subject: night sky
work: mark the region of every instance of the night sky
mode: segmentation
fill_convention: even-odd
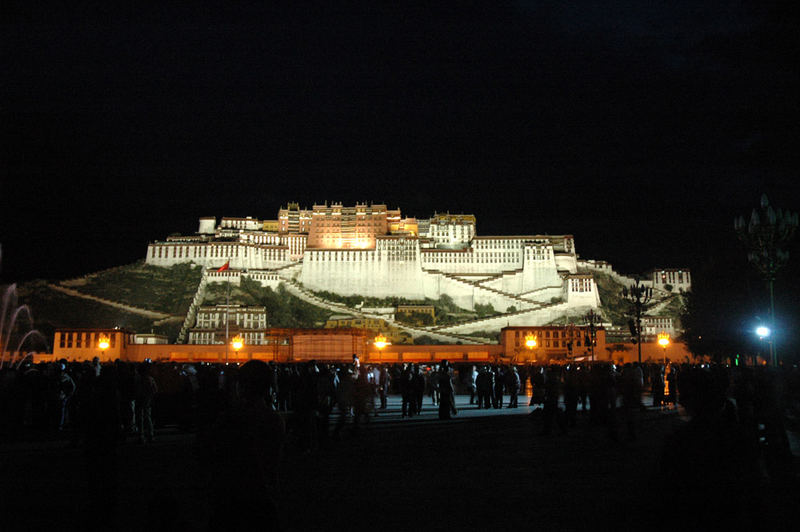
[[[200,215],[275,218],[279,207],[292,200],[309,207],[316,201],[381,201],[411,216],[426,217],[438,211],[475,213],[480,234],[574,233],[581,257],[609,260],[619,272],[641,272],[653,266],[701,267],[711,254],[746,262],[733,233],[733,216],[748,213],[766,191],[775,205],[800,211],[799,18],[774,2],[677,1],[667,2],[523,2],[452,3],[451,9],[406,6],[384,9],[291,10],[257,4],[231,9],[119,6],[88,10],[2,5],[1,206],[2,283],[35,278],[61,279],[143,259],[149,241],[196,230]]]

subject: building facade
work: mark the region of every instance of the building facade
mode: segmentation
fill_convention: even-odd
[[[146,263],[163,266],[192,262],[213,270],[227,264],[230,269],[292,278],[309,290],[377,297],[400,297],[419,300],[449,295],[461,308],[474,309],[476,304],[491,305],[496,309],[536,309],[559,302],[569,308],[600,306],[600,297],[591,274],[578,272],[575,244],[571,235],[477,236],[475,215],[466,214],[437,214],[428,219],[404,218],[399,209],[389,209],[385,204],[360,204],[345,206],[340,203],[314,205],[310,210],[291,203],[279,210],[277,221],[265,221],[252,218],[222,218],[219,224],[211,217],[201,218],[198,231],[195,235],[175,236],[148,245]],[[265,230],[276,226],[278,231]]]
[[[200,306],[197,312],[195,325],[189,330],[188,339],[188,344],[225,344],[226,340],[238,336],[242,338],[247,345],[263,345],[268,338],[267,327],[267,315],[265,307],[258,307],[235,305],[215,305],[213,306]]]

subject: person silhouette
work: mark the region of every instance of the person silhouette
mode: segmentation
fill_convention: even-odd
[[[222,413],[200,446],[200,462],[208,474],[206,490],[209,496],[209,530],[279,530],[278,514],[274,499],[279,464],[285,439],[285,427],[282,419],[267,399],[270,372],[266,363],[252,359],[239,370],[236,400]]]

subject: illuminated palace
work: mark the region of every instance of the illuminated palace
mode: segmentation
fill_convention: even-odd
[[[345,206],[340,203],[314,205],[310,210],[292,202],[278,212],[277,220],[261,220],[254,218],[201,217],[197,234],[172,237],[149,244],[146,263],[163,266],[192,262],[208,268],[209,281],[215,281],[215,270],[228,263],[230,270],[218,274],[229,280],[245,275],[270,287],[285,281],[298,289],[377,297],[401,297],[420,300],[448,295],[462,308],[474,309],[476,304],[490,304],[498,311],[519,319],[509,319],[510,324],[545,324],[573,309],[597,308],[601,300],[591,271],[614,273],[606,263],[594,261],[578,261],[573,235],[553,235],[482,236],[476,233],[476,217],[468,214],[435,214],[429,218],[403,217],[399,209],[390,209],[384,204],[360,204]],[[661,271],[648,281],[653,287],[669,277],[675,289],[689,289],[689,271],[674,273],[670,270],[662,279]]]

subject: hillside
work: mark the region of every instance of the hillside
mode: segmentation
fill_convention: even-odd
[[[267,314],[267,323],[269,327],[284,328],[310,328],[323,326],[332,313],[326,310],[305,302],[288,293],[282,284],[275,290],[268,287],[262,287],[259,283],[245,277],[239,286],[230,286],[230,303],[252,306],[265,306]],[[225,304],[228,299],[228,286],[223,283],[209,283],[203,305]]]
[[[166,268],[148,265],[141,261],[129,265],[121,266],[86,276],[82,278],[59,283],[63,286],[75,289],[82,293],[139,308],[174,315],[185,315],[188,309],[202,275],[202,267],[190,264],[181,264]]]
[[[40,280],[24,283],[18,286],[20,304],[26,304],[31,308],[34,318],[34,327],[40,330],[47,338],[52,339],[54,330],[63,327],[116,327],[127,328],[137,332],[153,332],[166,335],[174,341],[191,302],[203,271],[199,266],[179,265],[169,268],[160,268],[147,265],[141,262],[118,267],[88,275],[82,278],[50,284]]]
[[[54,329],[61,327],[122,327],[138,332],[153,332],[167,335],[170,340],[175,342],[202,276],[202,267],[189,264],[181,264],[167,268],[153,266],[140,262],[90,274],[84,277],[50,284],[45,281],[34,281],[18,286],[20,303],[31,306],[37,328],[51,340]],[[277,289],[265,288],[255,281],[244,279],[241,286],[231,286],[230,300],[232,304],[265,306],[269,327],[321,327],[333,312],[297,298],[280,285]],[[352,308],[361,303],[371,306],[392,306],[402,302],[434,305],[437,325],[456,323],[475,316],[501,314],[493,309],[480,309],[476,312],[467,312],[455,306],[447,295],[438,300],[406,301],[399,298],[380,299],[322,293],[316,294],[328,301],[342,303]],[[622,284],[602,272],[591,272],[596,280],[602,304],[600,312],[606,320],[618,326],[625,326],[630,303],[621,296]],[[682,306],[681,295],[660,295],[655,309],[659,315],[677,316]],[[211,283],[206,288],[203,304],[224,304],[227,298],[227,284]]]
[[[44,281],[34,281],[18,286],[20,304],[26,304],[31,308],[34,320],[34,327],[44,334],[50,344],[56,328],[84,328],[97,327],[104,328],[121,327],[137,332],[153,332],[166,335],[172,339],[176,338],[181,324],[179,320],[157,324],[157,320],[94,301],[68,295],[56,290]]]

